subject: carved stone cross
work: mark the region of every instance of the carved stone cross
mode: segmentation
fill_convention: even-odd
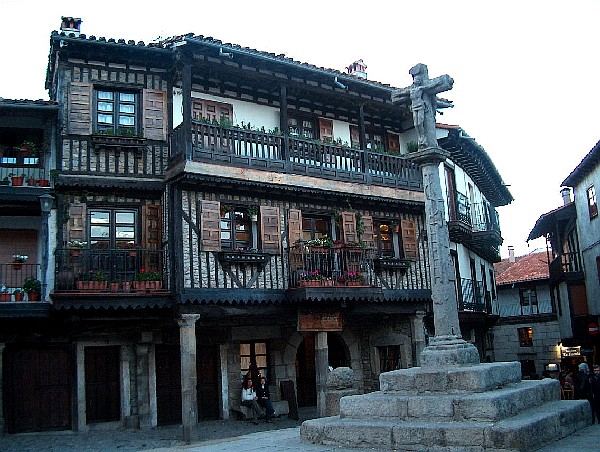
[[[435,116],[437,103],[436,94],[452,89],[453,83],[453,79],[448,75],[443,75],[429,80],[427,66],[420,63],[411,68],[409,72],[413,78],[413,84],[409,87],[397,90],[392,93],[392,103],[406,103],[409,99],[411,103],[410,108],[413,114],[413,120],[418,136],[418,144],[420,149],[423,149],[437,146],[437,142],[435,126]]]

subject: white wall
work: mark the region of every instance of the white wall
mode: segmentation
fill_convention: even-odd
[[[539,284],[535,286],[538,304],[538,310],[532,309],[533,312],[529,312],[529,307],[523,306],[522,308],[520,304],[519,288],[515,287],[510,289],[502,289],[498,290],[498,303],[499,315],[502,317],[510,317],[541,313],[552,313],[552,308],[550,290],[548,284]]]
[[[577,213],[577,230],[584,267],[589,313],[593,315],[600,314],[600,285],[596,263],[596,257],[600,255],[600,215],[590,220],[588,208],[587,190],[591,185],[595,186],[597,201],[600,201],[600,167],[596,166],[593,172],[586,176],[575,188],[574,193],[574,197]]]

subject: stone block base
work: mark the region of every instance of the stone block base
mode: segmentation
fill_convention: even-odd
[[[360,392],[356,389],[346,389],[342,390],[337,390],[325,391],[325,417],[334,416],[340,414],[340,402],[341,398],[354,395],[358,395]]]

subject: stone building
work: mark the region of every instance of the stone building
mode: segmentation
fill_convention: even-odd
[[[556,309],[551,296],[547,254],[543,251],[535,251],[527,255],[515,257],[513,248],[509,247],[509,257],[494,265],[495,272],[499,320],[491,331],[493,338],[493,361],[520,361],[523,379],[537,379],[546,371],[552,372],[558,370],[560,362],[560,344],[562,340]]]
[[[431,326],[429,273],[421,171],[405,157],[415,136],[408,106],[391,104],[393,88],[356,74],[315,67],[291,59],[195,35],[176,36],[153,44],[81,35],[79,19],[65,17],[60,32],[52,32],[46,83],[51,101],[29,112],[45,120],[21,126],[48,158],[35,164],[53,176],[50,189],[39,187],[31,199],[12,186],[0,187],[0,196],[18,206],[35,205],[34,216],[17,221],[3,213],[2,229],[16,228],[12,241],[1,243],[0,256],[28,252],[44,289],[40,302],[20,304],[11,293],[10,303],[0,303],[0,341],[3,351],[2,421],[9,432],[55,429],[85,430],[94,423],[143,428],[182,422],[186,439],[195,437],[198,419],[229,418],[239,411],[241,380],[249,373],[267,376],[273,396],[299,406],[322,406],[327,367],[352,367],[358,391],[376,390],[380,372],[415,366]],[[495,208],[512,200],[488,156],[459,127],[439,126],[440,140],[452,155],[445,165],[449,226],[453,228],[457,275],[470,274],[458,287],[467,332],[488,324],[493,263],[499,256],[500,232]],[[4,141],[18,160],[0,168],[23,165],[15,136]],[[21,280],[6,285],[11,291],[23,284]]]

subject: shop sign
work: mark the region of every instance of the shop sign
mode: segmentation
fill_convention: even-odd
[[[574,357],[581,356],[580,348],[582,347],[578,346],[576,347],[562,347],[561,350],[561,357],[564,358]]]
[[[343,326],[342,313],[339,311],[316,311],[312,312],[298,312],[298,331],[304,332],[311,331],[315,332],[332,331],[343,331]]]

